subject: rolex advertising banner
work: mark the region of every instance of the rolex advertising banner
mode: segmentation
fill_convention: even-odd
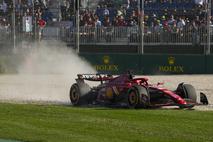
[[[127,72],[129,70],[133,71],[133,73],[138,74],[193,74],[198,74],[213,73],[213,56],[193,55],[150,55],[128,54],[81,54],[86,60],[90,62],[93,67],[98,71],[96,72],[102,73],[119,74]]]
[[[91,63],[95,70],[99,73],[106,73],[113,74],[124,73],[131,69],[138,72],[139,64],[140,64],[140,60],[139,55],[133,55],[119,54],[121,55],[113,54],[81,54],[85,59]]]
[[[141,66],[143,70],[143,73],[148,74],[198,74],[205,73],[205,64],[206,66],[205,60],[205,56],[199,55],[144,55],[142,56],[141,57]]]

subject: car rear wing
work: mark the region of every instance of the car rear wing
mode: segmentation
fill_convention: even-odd
[[[108,74],[78,74],[77,76],[78,78],[76,79],[80,80],[95,81],[101,81],[101,82],[113,79],[113,76]]]

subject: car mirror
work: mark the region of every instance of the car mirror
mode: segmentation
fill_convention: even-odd
[[[164,83],[162,82],[158,82],[157,85],[158,87],[160,85],[164,85]]]

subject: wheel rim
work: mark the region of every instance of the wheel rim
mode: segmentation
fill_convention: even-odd
[[[79,95],[77,90],[74,86],[71,90],[70,97],[72,103],[75,104],[77,103],[79,99]]]
[[[128,100],[130,105],[136,105],[138,100],[137,98],[137,94],[133,91],[129,94]]]

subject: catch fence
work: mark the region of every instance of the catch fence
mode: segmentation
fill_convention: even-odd
[[[135,27],[97,27],[99,28],[93,27],[80,27],[80,44],[109,44],[132,45],[136,45],[140,43],[141,41],[139,30],[137,26]],[[149,28],[149,30],[143,34],[144,38],[144,40],[143,41],[145,45],[193,45],[191,46],[198,45],[205,45],[207,42],[207,31],[206,27],[201,27],[196,30],[197,31],[194,30],[190,27],[183,28],[185,29],[174,31],[165,31],[161,30],[159,31],[155,31],[154,28]],[[42,34],[43,32],[42,38],[45,39],[60,39],[69,43],[74,44],[75,42],[76,29],[74,28],[60,27],[62,28],[47,27],[45,28],[44,28]],[[213,35],[211,31],[211,45],[213,41]]]

